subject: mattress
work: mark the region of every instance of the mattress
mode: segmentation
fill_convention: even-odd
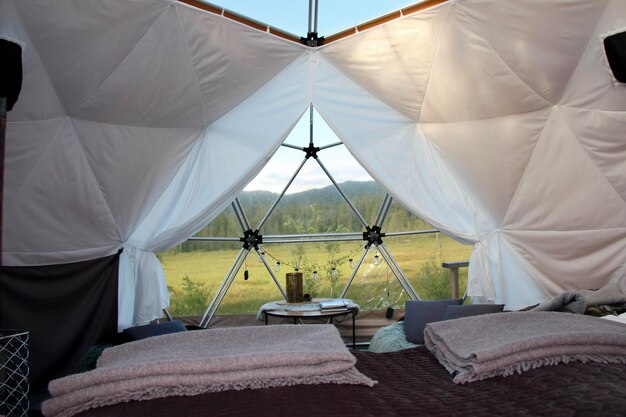
[[[396,352],[380,353],[354,351],[360,372],[379,382],[373,387],[329,384],[323,385],[305,385],[213,393],[187,397],[173,397],[144,401],[135,401],[89,410],[78,415],[82,417],[183,416],[191,417],[242,416],[300,416],[327,417],[332,415],[355,416],[418,416],[441,417],[494,416],[608,416],[623,417],[626,409],[626,365],[570,363],[530,370],[522,374],[495,378],[463,385],[454,384],[451,376],[423,346]]]

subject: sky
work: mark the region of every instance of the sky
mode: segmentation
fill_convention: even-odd
[[[209,2],[215,5],[278,28],[298,36],[306,36],[308,29],[309,0],[215,0]],[[418,0],[319,0],[317,32],[321,36],[327,36],[415,3]],[[278,193],[282,191],[304,158],[304,152],[285,147],[281,147],[256,178],[248,184],[245,190],[266,190]],[[321,151],[318,155],[320,160],[338,183],[349,181],[366,181],[373,180],[351,155],[344,146],[340,145]],[[305,164],[298,176],[287,190],[287,194],[298,192],[313,188],[321,188],[332,184],[314,159],[310,158]],[[318,113],[314,111],[314,146],[322,146],[340,141]],[[284,142],[298,146],[307,146],[309,141],[309,112],[305,111],[302,118]]]

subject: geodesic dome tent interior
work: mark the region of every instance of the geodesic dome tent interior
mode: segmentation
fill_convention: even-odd
[[[266,163],[311,103],[368,173],[404,206],[442,231],[474,247],[470,263],[468,294],[518,309],[567,289],[598,288],[624,275],[626,266],[626,85],[616,79],[607,58],[603,39],[626,30],[626,3],[620,0],[497,1],[493,0],[435,1],[417,11],[313,48],[242,23],[196,3],[156,0],[0,1],[0,37],[22,45],[24,81],[18,102],[9,114],[6,133],[2,263],[9,268],[35,268],[41,276],[57,266],[119,256],[110,291],[117,291],[116,319],[118,330],[157,318],[168,304],[167,286],[156,254],[189,238],[225,208]]]

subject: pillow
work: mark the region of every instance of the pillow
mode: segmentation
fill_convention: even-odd
[[[475,304],[471,305],[448,305],[445,310],[443,317],[443,320],[448,320],[478,315],[502,312],[504,307],[504,304]]]
[[[455,299],[432,300],[426,301],[406,301],[405,304],[404,330],[408,341],[417,344],[424,344],[424,330],[427,324],[432,322],[441,321],[445,312],[446,307],[450,305],[461,305],[463,300],[460,298]]]
[[[156,324],[151,324],[133,327],[125,329],[124,332],[133,340],[139,340],[150,337],[173,333],[188,331],[180,320],[175,320],[173,321],[167,321]]]

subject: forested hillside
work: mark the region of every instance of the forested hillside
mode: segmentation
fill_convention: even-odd
[[[365,229],[333,185],[323,188],[285,195],[261,229],[262,235],[274,235],[306,233],[361,232]],[[346,182],[339,185],[370,226],[372,225],[385,195],[384,190],[372,180],[367,182]],[[252,228],[255,229],[279,194],[266,191],[242,192],[240,199]],[[386,232],[427,229],[432,228],[394,201],[382,229]],[[242,230],[232,209],[230,207],[195,236],[242,237]],[[228,244],[187,241],[179,248],[183,251],[208,250],[229,247],[241,247],[239,243]]]

